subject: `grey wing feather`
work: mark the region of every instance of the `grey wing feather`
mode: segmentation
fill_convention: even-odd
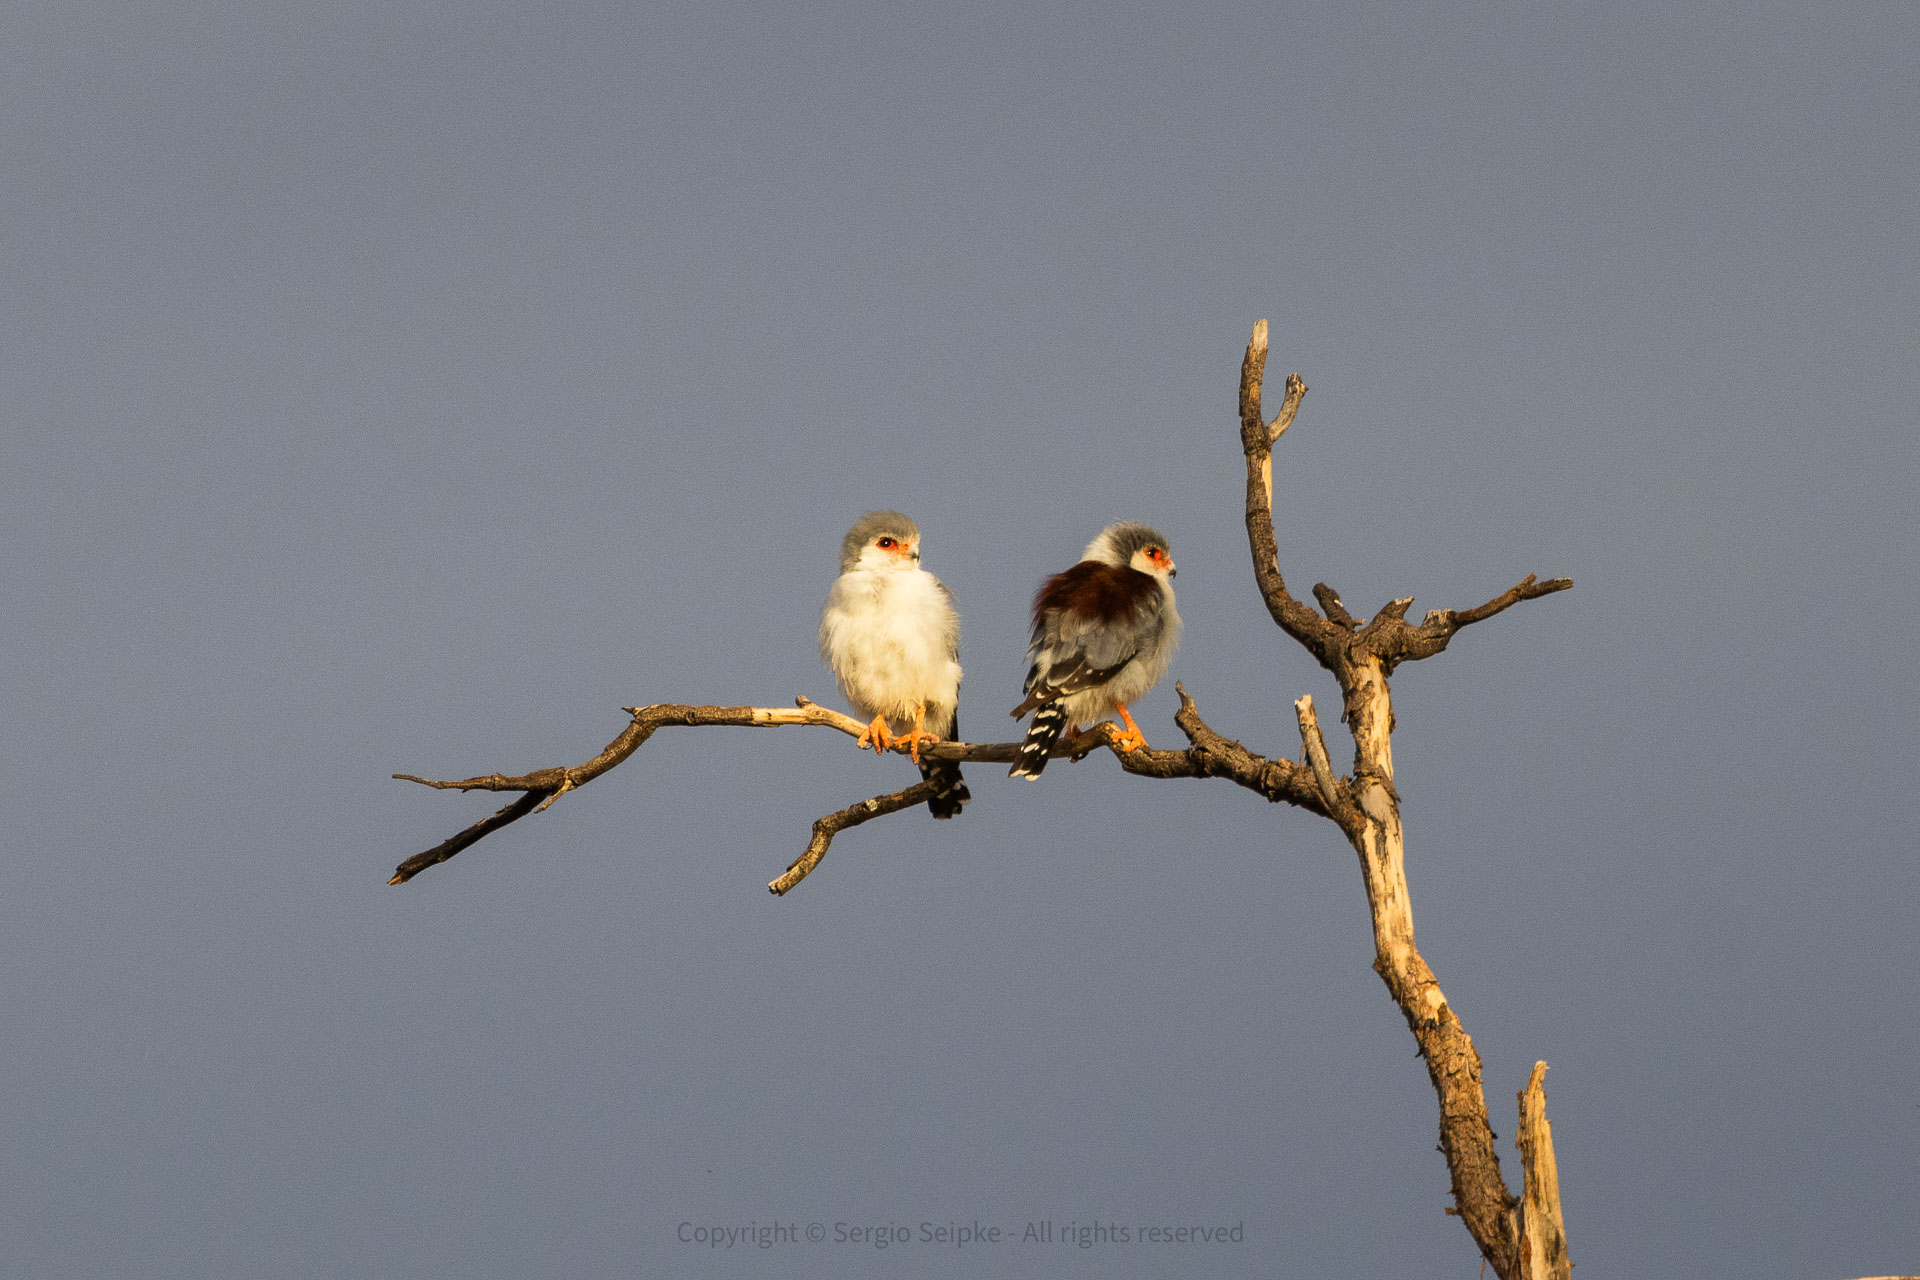
[[[1031,693],[1040,682],[1056,697],[1098,686],[1113,678],[1136,655],[1153,644],[1167,623],[1162,599],[1156,594],[1143,600],[1131,616],[1119,621],[1108,621],[1063,610],[1048,613],[1043,632],[1036,635],[1029,651],[1033,662],[1026,686]]]

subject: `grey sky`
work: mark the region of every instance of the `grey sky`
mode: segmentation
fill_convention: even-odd
[[[0,725],[11,848],[0,890],[5,1271],[25,1275],[1474,1275],[1479,1259],[1447,1204],[1431,1091],[1374,973],[1358,868],[1332,826],[1219,783],[1148,783],[1096,759],[1025,785],[978,767],[962,820],[906,814],[849,834],[790,898],[765,894],[818,815],[913,776],[820,733],[665,732],[618,772],[398,890],[389,869],[489,809],[387,780],[579,762],[619,731],[623,703],[828,699],[813,632],[846,525],[873,506],[909,511],[963,612],[967,736],[1010,736],[1029,592],[1112,518],[1148,521],[1173,539],[1187,639],[1174,669],[1216,728],[1268,753],[1290,751],[1290,700],[1334,686],[1265,619],[1246,562],[1232,397],[1254,321],[1313,389],[1276,462],[1282,565],[1299,591],[1324,578],[1354,607],[1472,605],[1534,571],[1578,584],[1475,629],[1397,678],[1397,758],[1420,943],[1479,1048],[1511,1181],[1512,1096],[1542,1057],[1580,1275],[1834,1278],[1920,1269],[1914,842],[1914,370],[1920,366],[1920,10],[1898,4],[1321,6],[13,5],[4,16],[0,494],[8,669]],[[1244,1243],[1215,1248],[699,1250],[674,1240],[678,1222],[1244,1222]],[[1170,683],[1136,710],[1155,745],[1178,745]]]

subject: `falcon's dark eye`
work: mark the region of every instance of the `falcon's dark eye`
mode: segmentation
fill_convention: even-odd
[[[883,537],[878,540],[876,545],[881,549],[892,549],[896,544],[896,540],[891,537]]]

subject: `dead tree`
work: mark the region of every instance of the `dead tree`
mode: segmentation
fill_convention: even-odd
[[[1271,450],[1293,421],[1307,388],[1298,375],[1289,375],[1279,412],[1269,421],[1261,408],[1269,326],[1257,324],[1243,360],[1239,398],[1240,432],[1247,477],[1245,515],[1257,586],[1274,621],[1336,679],[1353,745],[1351,774],[1335,775],[1311,696],[1295,701],[1303,759],[1265,758],[1210,728],[1182,686],[1175,721],[1191,745],[1185,750],[1116,749],[1116,727],[1108,721],[1055,746],[1053,754],[1077,761],[1105,746],[1126,773],[1155,779],[1222,777],[1266,797],[1325,817],[1337,826],[1359,857],[1374,932],[1375,968],[1409,1024],[1439,1101],[1441,1149],[1452,1177],[1453,1207],[1500,1280],[1570,1280],[1541,1061],[1520,1096],[1518,1144],[1525,1172],[1521,1196],[1512,1195],[1504,1182],[1487,1113],[1480,1057],[1415,944],[1398,798],[1394,783],[1390,678],[1400,664],[1442,653],[1457,632],[1522,602],[1569,588],[1572,580],[1528,578],[1478,607],[1430,611],[1418,625],[1405,620],[1412,596],[1391,600],[1367,620],[1351,614],[1336,591],[1322,582],[1312,588],[1319,610],[1292,596],[1280,571],[1272,509]],[[679,726],[825,726],[858,738],[863,723],[802,697],[795,708],[661,704],[627,709],[631,722],[599,754],[582,765],[443,781],[396,773],[397,778],[440,789],[518,792],[519,799],[449,839],[400,863],[389,883],[398,885],[619,765],[661,728]],[[928,801],[937,783],[925,782],[865,800],[816,820],[805,852],[768,885],[776,896],[792,890],[816,868],[839,832]],[[1010,764],[1019,743],[947,743],[921,749],[922,757]]]

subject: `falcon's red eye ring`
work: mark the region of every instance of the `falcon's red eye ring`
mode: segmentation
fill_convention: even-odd
[[[878,540],[876,545],[881,549],[893,549],[896,545],[896,540],[891,537],[883,537]]]

